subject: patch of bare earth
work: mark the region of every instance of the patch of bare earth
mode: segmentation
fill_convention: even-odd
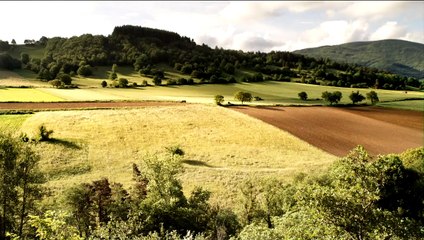
[[[409,148],[413,148],[423,146],[424,136],[424,120],[422,112],[372,107],[339,108],[329,107],[252,107],[236,106],[231,109],[247,114],[286,131],[309,143],[337,156],[345,156],[351,150],[358,145],[362,145],[371,155],[395,153],[399,153]]]

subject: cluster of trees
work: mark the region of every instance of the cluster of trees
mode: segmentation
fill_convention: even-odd
[[[352,102],[352,104],[355,104],[361,102],[366,99],[370,101],[372,105],[374,105],[379,102],[378,94],[374,91],[371,91],[366,94],[366,97],[363,95],[358,91],[354,92],[353,90],[349,96],[349,97]],[[340,102],[341,98],[342,98],[342,94],[340,91],[336,91],[332,92],[324,91],[321,96],[323,100],[330,103],[330,106],[331,104]],[[308,98],[308,94],[303,91],[298,93],[298,97],[305,102]]]
[[[41,184],[45,181],[37,166],[38,158],[31,149],[30,145],[8,135],[0,134],[0,238],[78,239],[180,239],[184,237],[188,239],[312,239],[320,238],[343,239],[422,239],[424,235],[424,166],[422,160],[424,156],[424,148],[411,149],[403,154],[371,157],[360,145],[347,156],[335,162],[328,171],[320,175],[310,176],[299,174],[291,184],[272,179],[251,179],[240,183],[238,203],[234,210],[209,204],[210,192],[196,187],[187,198],[177,177],[182,170],[181,159],[185,152],[179,147],[168,148],[168,154],[145,157],[141,165],[133,164],[133,184],[129,191],[119,183],[112,183],[106,178],[78,185],[67,190],[63,208],[54,210],[45,205],[43,211],[37,207],[43,193]]]
[[[135,71],[140,71],[141,74],[151,75],[158,84],[164,77],[150,71],[160,64],[165,64],[204,83],[231,83],[236,82],[235,75],[240,81],[249,82],[256,82],[269,80],[282,81],[290,81],[294,78],[300,78],[300,82],[345,87],[368,87],[390,89],[404,89],[408,86],[420,87],[421,83],[417,79],[404,77],[375,69],[345,63],[341,64],[327,59],[316,59],[289,52],[277,52],[273,51],[269,53],[236,51],[217,48],[212,49],[206,45],[197,45],[193,40],[186,37],[182,37],[176,33],[143,27],[124,25],[115,28],[112,34],[108,36],[85,34],[77,37],[65,38],[56,37],[48,39],[44,37],[36,43],[45,45],[45,56],[41,59],[31,59],[25,66],[38,74],[41,79],[51,80],[55,78],[55,71],[52,67],[64,68],[63,72],[68,74],[72,71],[76,73],[81,68],[79,75],[89,75],[88,66],[109,66],[116,64],[123,66],[133,66]],[[9,47],[8,43],[0,41],[0,49]],[[50,71],[50,76],[46,74],[46,70]],[[81,67],[81,61],[86,63]]]

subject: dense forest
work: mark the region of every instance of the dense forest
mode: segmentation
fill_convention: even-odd
[[[195,188],[189,196],[185,196],[178,174],[184,170],[181,163],[184,153],[183,149],[172,149],[165,153],[143,157],[141,162],[132,164],[133,180],[132,187],[126,190],[121,183],[111,182],[106,178],[79,184],[65,191],[62,202],[47,204],[41,200],[48,197],[49,191],[41,186],[46,178],[38,167],[39,157],[34,153],[37,143],[24,137],[16,138],[1,133],[0,141],[0,239],[241,239],[424,239],[424,164],[424,148],[411,149],[401,154],[371,157],[360,145],[345,157],[338,160],[325,172],[317,176],[297,175],[293,182],[283,182],[270,178],[246,180],[240,184],[237,205],[232,208],[209,203],[211,192],[199,187]],[[42,131],[38,141],[49,141],[48,131]]]
[[[143,75],[153,78],[164,78],[161,66],[166,65],[184,74],[189,75],[199,83],[218,83],[255,82],[272,80],[277,81],[295,81],[305,83],[344,87],[377,88],[403,90],[409,87],[420,88],[422,83],[416,78],[402,76],[378,69],[365,67],[354,64],[339,63],[326,58],[314,58],[289,52],[249,52],[211,48],[204,44],[198,45],[191,39],[172,32],[136,26],[124,25],[115,28],[110,36],[86,34],[69,38],[56,37],[52,38],[43,37],[38,41],[26,40],[25,45],[44,47],[44,56],[40,58],[30,56],[26,53],[22,53],[19,59],[12,58],[7,52],[17,46],[4,41],[0,41],[0,68],[14,69],[23,67],[37,73],[40,80],[48,81],[58,78],[61,74],[88,76],[92,74],[91,68],[97,66],[111,66],[115,64],[122,66],[131,66],[136,71]],[[240,74],[240,70],[246,70],[250,74]]]

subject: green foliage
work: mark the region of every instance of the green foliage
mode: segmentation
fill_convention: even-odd
[[[222,104],[224,101],[224,96],[220,95],[215,95],[214,99],[216,104],[218,105],[222,105]]]
[[[72,83],[72,79],[70,75],[65,73],[60,73],[59,75],[58,73],[57,79],[60,80],[63,84],[64,85],[71,85]]]
[[[162,83],[162,78],[161,78],[158,76],[154,76],[153,80],[153,84],[157,86],[160,86]]]
[[[57,88],[61,87],[63,83],[59,80],[56,79],[56,80],[49,81],[52,86]]]
[[[235,93],[234,98],[234,99],[242,102],[242,104],[246,101],[250,102],[251,101],[253,97],[252,97],[251,93],[247,92],[239,91]]]
[[[24,64],[28,64],[30,60],[30,58],[28,54],[26,53],[21,53],[21,62]]]
[[[332,93],[331,93],[327,91],[323,92],[321,97],[327,102],[329,102],[331,106],[333,103],[337,103],[336,104],[340,101],[342,97],[342,93],[340,91],[336,91]]]
[[[47,130],[47,129],[43,124],[39,126],[37,130],[38,130],[37,135],[37,141],[49,141],[51,138],[52,133],[53,135],[53,130]]]
[[[85,76],[84,77],[92,75],[92,70],[90,65],[83,65],[79,67],[77,71],[77,74],[81,76]]]
[[[109,79],[112,80],[116,80],[118,77],[116,72],[111,72],[109,75]]]
[[[36,229],[36,237],[41,240],[51,240],[55,239],[60,240],[64,239],[69,240],[82,240],[83,238],[78,235],[78,229],[72,225],[68,224],[66,220],[70,217],[69,213],[61,211],[57,211],[47,210],[44,214],[40,216],[34,215],[29,216],[28,224],[32,227]]]
[[[107,83],[104,79],[101,83],[102,88],[103,88],[107,87]]]
[[[351,100],[353,104],[360,102],[364,100],[365,100],[365,98],[361,93],[360,95],[359,91],[353,92],[352,90],[352,92],[349,96],[349,97]]]
[[[166,147],[167,152],[171,154],[172,155],[184,156],[185,153],[180,146],[176,145],[177,146]]]
[[[298,96],[301,100],[306,101],[308,97],[307,93],[303,91],[301,92],[300,93],[299,91]]]
[[[118,82],[118,86],[121,88],[125,88],[129,86],[128,85],[129,81],[125,78],[119,78]]]
[[[379,99],[377,93],[374,91],[370,91],[370,92],[366,94],[366,99],[370,100],[372,105],[374,105],[379,102]]]
[[[29,231],[27,223],[28,215],[36,210],[36,203],[42,196],[42,191],[41,184],[45,181],[38,168],[39,157],[35,154],[29,146],[18,139],[15,139],[8,135],[1,133],[0,136],[0,211],[0,239],[6,239],[6,233],[22,238],[28,235]]]

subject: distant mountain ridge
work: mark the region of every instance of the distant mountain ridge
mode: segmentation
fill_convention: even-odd
[[[387,40],[354,42],[331,46],[323,46],[314,48],[310,48],[294,51],[294,53],[302,54],[308,56],[318,58],[328,58],[338,62],[352,63],[364,66],[386,70],[400,75],[422,79],[424,78],[424,44],[402,40],[388,39]]]

